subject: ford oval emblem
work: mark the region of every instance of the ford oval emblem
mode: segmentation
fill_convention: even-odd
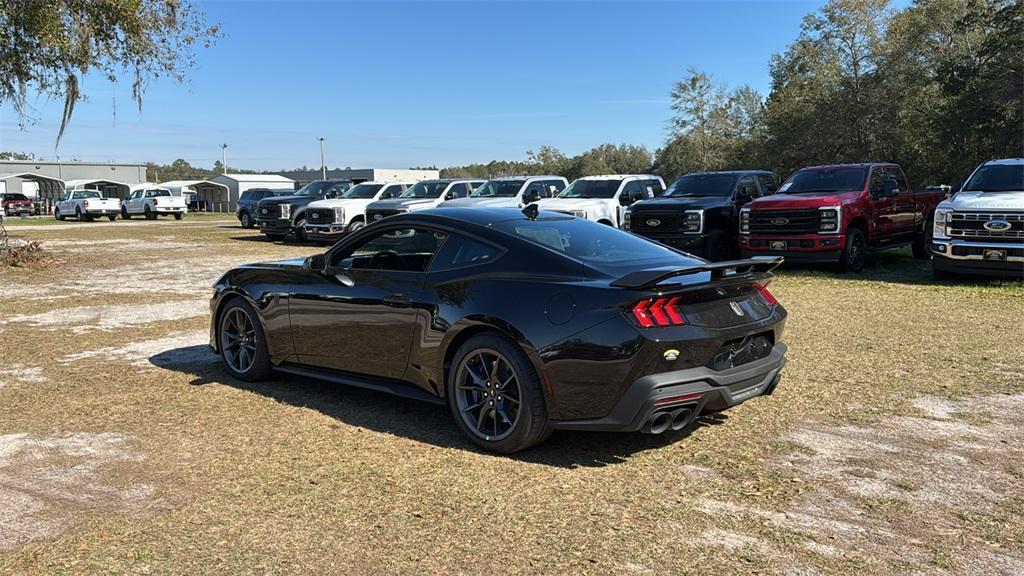
[[[382,215],[380,214],[375,214],[374,216],[374,220],[378,220],[382,219]]]
[[[789,219],[787,218],[775,218],[771,220],[771,224],[777,226],[783,226],[789,223]]]
[[[315,212],[314,211],[311,215],[311,217],[315,219],[315,218],[319,218],[319,213]]]
[[[260,210],[261,214],[266,214],[268,213],[268,209],[264,208]]]
[[[651,227],[656,227],[660,225],[661,221],[657,219],[648,219],[646,222],[647,225]]]
[[[989,220],[982,225],[986,230],[994,232],[1001,232],[1009,230],[1011,227],[1011,222],[1004,220]]]

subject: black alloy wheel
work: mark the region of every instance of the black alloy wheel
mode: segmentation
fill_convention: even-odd
[[[250,214],[245,210],[240,216],[240,224],[242,228],[249,229],[253,227],[252,220]]]
[[[307,241],[307,238],[305,230],[305,226],[306,222],[305,218],[302,218],[296,221],[293,229],[293,233],[296,241],[304,243]]]
[[[507,359],[494,349],[481,348],[464,358],[457,371],[456,390],[456,404],[463,422],[472,433],[487,441],[500,441],[510,434],[519,420],[522,402],[522,393],[516,373]]]
[[[269,375],[271,368],[265,339],[260,325],[256,319],[255,311],[241,299],[236,299],[227,305],[221,316],[219,324],[218,345],[223,361],[231,374],[240,379],[250,381],[260,380]]]
[[[846,236],[846,245],[842,252],[839,267],[841,272],[851,272],[856,273],[862,271],[864,267],[866,259],[866,241],[863,232],[857,228],[850,228]]]

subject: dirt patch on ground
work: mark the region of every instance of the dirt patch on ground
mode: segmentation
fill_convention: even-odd
[[[149,484],[133,482],[120,474],[118,468],[125,463],[140,462],[143,456],[132,450],[130,438],[113,433],[76,433],[63,436],[37,436],[26,434],[0,434],[0,552],[26,542],[55,536],[81,515],[93,513],[137,514],[154,504],[154,489]]]
[[[50,330],[68,331],[75,334],[79,334],[97,330],[112,330],[132,326],[137,326],[160,321],[176,320],[198,316],[208,313],[208,307],[205,302],[198,300],[184,300],[149,304],[86,306],[58,309],[43,313],[8,316],[0,319],[0,328],[12,324],[26,324],[32,327]]]
[[[0,390],[9,384],[24,382],[27,383],[39,383],[48,381],[41,367],[34,366],[11,365],[0,368]]]

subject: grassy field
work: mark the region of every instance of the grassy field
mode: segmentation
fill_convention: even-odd
[[[695,429],[670,435],[556,433],[544,446],[510,458],[479,453],[461,438],[444,408],[297,378],[253,385],[228,379],[206,347],[210,285],[225,268],[244,262],[312,254],[316,248],[267,242],[231,223],[191,216],[182,222],[11,226],[12,235],[42,241],[54,258],[46,267],[0,270],[0,574],[317,574],[321,573],[532,574],[1022,574],[1024,566],[1024,286],[1010,282],[934,283],[927,265],[899,251],[882,256],[862,275],[838,276],[825,271],[783,270],[771,287],[790,313],[786,336],[791,358],[778,392],[701,422]]]

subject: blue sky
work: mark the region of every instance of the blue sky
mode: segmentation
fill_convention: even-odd
[[[254,169],[275,169],[319,165],[319,136],[326,138],[327,162],[332,167],[404,167],[435,164],[439,166],[524,158],[526,151],[548,143],[571,155],[605,142],[642,144],[654,149],[664,141],[670,111],[667,93],[690,65],[729,85],[749,84],[766,94],[769,89],[769,59],[796,37],[802,17],[822,2],[467,2],[276,2],[204,2],[209,19],[222,23],[226,36],[210,49],[197,51],[197,63],[186,86],[165,79],[150,84],[140,114],[130,99],[130,81],[111,85],[101,78],[87,78],[83,87],[90,100],[79,104],[58,153],[64,159],[168,162],[180,157],[205,167],[220,158],[220,143],[228,143],[228,165]],[[61,104],[34,100],[36,123],[21,130],[10,106],[0,107],[0,150],[25,151],[51,159]]]

